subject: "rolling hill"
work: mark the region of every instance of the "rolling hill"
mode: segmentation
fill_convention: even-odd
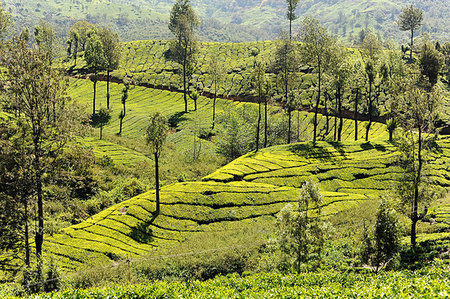
[[[41,17],[55,25],[62,35],[66,34],[71,25],[78,20],[84,19],[90,22],[110,26],[120,33],[122,40],[127,41],[141,39],[166,39],[170,37],[167,25],[168,16],[174,0],[91,0],[87,1],[57,0],[40,1],[36,0],[5,0],[4,4],[13,14],[17,26],[15,31],[19,32],[24,27],[33,28]],[[300,17],[311,15],[320,19],[332,33],[350,41],[357,40],[361,29],[371,28],[387,39],[394,39],[401,42],[407,42],[408,34],[398,30],[395,22],[401,7],[411,3],[424,10],[425,21],[422,29],[418,32],[429,32],[434,40],[449,41],[449,23],[441,21],[449,18],[450,11],[446,0],[407,1],[403,0],[367,0],[363,1],[343,0],[308,0],[299,2],[297,13]],[[281,28],[287,28],[285,2],[277,0],[250,0],[218,1],[192,0],[193,6],[203,21],[199,31],[200,38],[205,41],[236,42],[273,39]]]
[[[309,179],[318,182],[324,196],[321,218],[333,219],[335,226],[353,227],[354,231],[362,226],[362,219],[351,219],[350,224],[347,218],[332,217],[375,199],[392,189],[398,180],[401,170],[394,162],[397,154],[392,143],[380,142],[346,142],[339,144],[319,142],[317,147],[312,147],[310,143],[301,143],[273,147],[250,153],[236,160],[199,181],[176,183],[164,186],[161,191],[161,215],[154,220],[152,214],[155,208],[155,191],[150,191],[109,208],[79,224],[63,229],[60,233],[46,237],[45,254],[66,271],[74,270],[86,264],[97,265],[122,260],[127,257],[133,259],[156,257],[165,254],[192,238],[216,238],[234,231],[249,234],[257,234],[260,241],[268,237],[273,230],[276,214],[288,203],[296,203],[302,182]],[[440,151],[429,157],[429,178],[431,183],[444,191],[450,186],[449,167],[450,139],[444,138],[439,141]],[[449,240],[448,202],[434,209],[433,228],[419,228],[419,240]],[[445,242],[440,248],[446,248]]]

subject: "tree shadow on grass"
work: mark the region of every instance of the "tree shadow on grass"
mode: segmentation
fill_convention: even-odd
[[[181,122],[189,120],[184,116],[187,113],[183,111],[179,111],[181,112],[177,112],[171,115],[168,120],[169,126],[176,129]]]
[[[370,141],[368,142],[363,143],[359,146],[364,150],[366,150],[375,149],[379,151],[385,152],[387,150],[385,146],[380,144],[372,144]]]
[[[325,148],[316,144],[315,147],[312,142],[308,142],[310,143],[303,143],[291,145],[289,148],[290,151],[298,155],[303,157],[317,159],[323,161],[332,161],[335,156],[334,154],[329,151]]]
[[[152,242],[154,240],[153,236],[153,232],[151,228],[150,227],[153,222],[154,222],[158,215],[159,214],[153,213],[152,217],[148,221],[144,221],[140,223],[136,226],[131,228],[131,232],[129,233],[129,237],[138,242],[147,244]]]
[[[326,142],[331,145],[341,156],[345,157],[346,156],[345,154],[345,150],[344,152],[343,146],[341,142],[329,141]]]

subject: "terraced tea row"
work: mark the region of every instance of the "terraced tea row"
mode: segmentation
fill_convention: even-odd
[[[161,215],[154,219],[155,201],[154,190],[111,207],[83,222],[65,229],[59,234],[49,238],[45,250],[58,261],[59,265],[69,270],[88,262],[106,263],[110,260],[118,260],[128,256],[136,257],[166,254],[179,243],[197,234],[214,234],[233,229],[243,230],[249,227],[265,228],[267,235],[273,228],[276,214],[288,203],[295,203],[299,195],[301,183],[308,179],[317,180],[325,198],[322,208],[322,217],[327,217],[363,203],[370,198],[376,198],[396,183],[400,169],[392,163],[396,155],[393,146],[387,143],[344,143],[339,146],[321,141],[316,148],[311,148],[308,142],[269,148],[245,155],[212,174],[204,178],[202,182],[187,182],[174,184],[163,187],[161,191]],[[449,170],[450,140],[446,139],[440,141],[442,152],[434,158],[430,173],[437,179],[432,182],[442,188],[450,187],[450,178],[438,170]],[[435,239],[448,238],[446,234],[431,236]]]

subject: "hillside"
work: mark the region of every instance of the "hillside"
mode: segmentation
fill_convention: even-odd
[[[25,26],[31,28],[42,18],[54,24],[62,35],[66,33],[72,24],[79,20],[85,19],[90,22],[108,25],[120,33],[122,40],[128,41],[139,39],[168,39],[170,35],[166,24],[170,10],[174,2],[170,0],[95,0],[85,1],[57,0],[42,1],[32,0],[4,0],[6,7],[13,13],[18,33]],[[371,28],[387,39],[393,39],[407,43],[408,34],[398,30],[395,21],[402,7],[408,4],[413,4],[424,10],[425,21],[423,27],[418,33],[429,32],[434,40],[449,41],[448,32],[450,28],[448,22],[441,22],[450,16],[450,11],[446,0],[433,1],[429,0],[412,2],[403,0],[368,0],[355,2],[351,0],[309,0],[300,2],[296,13],[301,17],[311,14],[323,21],[330,31],[348,41],[357,41],[359,32],[363,29]],[[276,0],[261,1],[257,0],[218,1],[192,0],[193,6],[203,21],[199,31],[202,40],[207,41],[234,42],[251,41],[273,39],[281,28],[287,28],[285,2]]]
[[[346,212],[364,205],[394,187],[402,170],[393,163],[397,154],[391,144],[382,141],[369,143],[357,142],[345,142],[340,145],[321,141],[315,149],[308,142],[269,148],[247,154],[197,182],[183,182],[164,186],[161,191],[161,214],[153,222],[152,213],[155,208],[154,191],[148,192],[113,206],[79,224],[64,229],[59,233],[46,238],[45,249],[47,258],[52,257],[59,266],[66,270],[74,270],[88,263],[92,265],[119,261],[127,257],[137,261],[141,258],[151,259],[169,253],[190,240],[198,240],[236,237],[247,234],[252,243],[257,243],[271,235],[276,213],[288,203],[294,203],[298,197],[300,184],[309,178],[318,182],[324,196],[322,214],[337,227],[361,229],[363,218],[352,219],[344,216]],[[440,151],[429,158],[429,180],[442,190],[447,190],[450,185],[449,169],[450,139],[439,140]],[[436,207],[432,225],[425,223],[419,226],[419,240],[450,239],[448,213],[445,212],[449,203],[444,202],[442,206]],[[209,249],[214,243],[206,242],[203,249]],[[445,242],[437,248],[446,248]]]

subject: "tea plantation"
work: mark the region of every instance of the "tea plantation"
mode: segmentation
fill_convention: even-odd
[[[105,288],[96,288],[84,290],[73,290],[43,295],[33,296],[29,298],[97,298],[101,297],[114,298],[259,298],[353,298],[361,297],[368,298],[448,298],[449,294],[448,285],[450,281],[448,274],[448,268],[442,267],[428,269],[415,273],[406,271],[400,272],[389,272],[378,275],[372,274],[339,273],[335,272],[307,273],[295,275],[267,274],[263,273],[245,277],[234,276],[220,277],[204,282],[157,282],[147,285],[120,286]]]
[[[275,220],[274,216],[289,202],[295,202],[298,197],[301,183],[310,178],[318,182],[325,198],[322,208],[323,217],[330,217],[380,195],[394,186],[401,170],[393,164],[396,153],[393,146],[384,142],[363,143],[345,142],[339,145],[320,141],[315,149],[308,143],[302,143],[273,147],[250,153],[236,160],[208,176],[200,182],[183,182],[164,186],[161,191],[161,215],[154,220],[151,213],[155,210],[155,196],[153,190],[113,206],[77,225],[66,228],[60,233],[48,238],[44,249],[59,265],[67,270],[73,270],[85,263],[107,263],[111,260],[118,260],[128,257],[135,259],[141,256],[168,254],[173,247],[196,234],[220,232],[230,230],[243,230],[247,227],[268,228],[272,227]],[[430,157],[430,166],[429,177],[434,185],[447,189],[450,183],[449,171],[450,138],[440,140],[441,153]],[[433,213],[436,229],[418,238],[435,239],[450,239],[447,204],[435,208]]]

